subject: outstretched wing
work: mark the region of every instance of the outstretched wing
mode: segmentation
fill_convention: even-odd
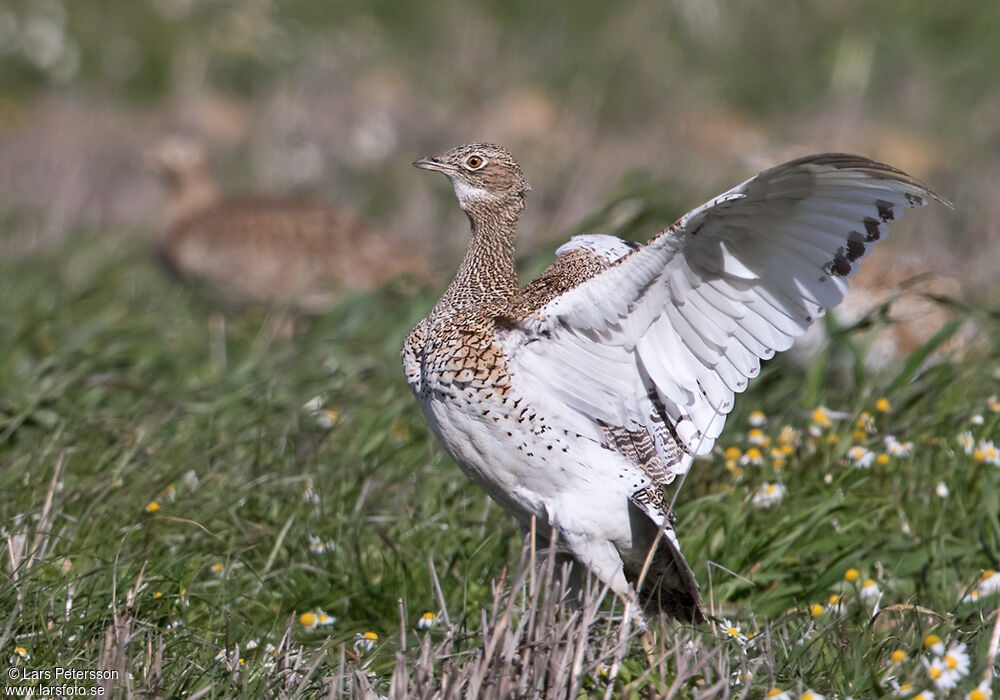
[[[939,199],[922,184],[899,170],[858,156],[827,154],[804,157],[769,169],[698,208],[633,252],[611,246],[618,254],[600,270],[555,295],[543,295],[519,317],[504,324],[503,341],[515,372],[556,410],[569,430],[601,441],[619,451],[633,450],[654,484],[663,485],[687,469],[693,456],[710,451],[738,394],[759,371],[760,362],[787,348],[819,316],[843,299],[849,278],[875,242],[886,238],[889,224],[908,207],[924,206],[928,198]]]

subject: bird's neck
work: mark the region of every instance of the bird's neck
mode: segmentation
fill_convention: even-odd
[[[169,229],[196,214],[208,208],[219,200],[218,188],[207,171],[198,170],[172,177],[168,182],[168,194],[165,204],[165,228]]]
[[[518,282],[514,259],[514,249],[518,219],[524,207],[523,195],[512,195],[508,198],[473,204],[464,207],[471,223],[471,235],[467,251],[456,275],[441,301],[444,306],[453,308],[470,304],[501,303],[509,301],[515,297],[518,289]]]

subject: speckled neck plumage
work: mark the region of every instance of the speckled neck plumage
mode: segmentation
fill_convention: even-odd
[[[512,194],[505,197],[471,204],[465,208],[471,224],[471,235],[464,258],[454,279],[434,309],[433,317],[461,307],[486,305],[493,307],[512,304],[518,292],[518,280],[514,262],[514,251],[517,223],[525,205],[524,195]]]

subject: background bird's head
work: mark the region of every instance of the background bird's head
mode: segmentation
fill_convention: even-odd
[[[441,172],[448,176],[452,183],[460,205],[465,210],[476,206],[513,200],[520,202],[530,188],[517,161],[508,149],[502,146],[484,143],[476,143],[454,148],[439,156],[423,158],[413,163],[417,168]]]

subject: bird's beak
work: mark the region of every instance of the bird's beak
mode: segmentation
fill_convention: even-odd
[[[413,162],[413,166],[421,169],[441,172],[447,174],[452,170],[451,166],[440,161],[436,158],[432,157],[425,157]]]

